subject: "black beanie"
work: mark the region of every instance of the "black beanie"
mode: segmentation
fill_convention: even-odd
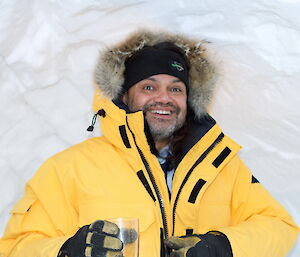
[[[187,61],[185,59],[182,55],[174,51],[167,49],[159,49],[152,47],[147,46],[142,49],[126,60],[125,65],[125,70],[124,74],[125,80],[123,86],[123,92],[125,92],[130,88],[137,83],[142,80],[150,77],[154,75],[163,74],[167,74],[178,78],[185,84],[187,89],[189,84],[189,73]]]

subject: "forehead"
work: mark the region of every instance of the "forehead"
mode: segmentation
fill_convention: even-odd
[[[136,85],[143,84],[145,82],[154,82],[158,84],[171,84],[176,83],[180,84],[181,83],[185,86],[183,82],[178,78],[174,76],[166,74],[157,74],[159,75],[154,75],[145,79],[142,80],[136,83],[133,87]]]

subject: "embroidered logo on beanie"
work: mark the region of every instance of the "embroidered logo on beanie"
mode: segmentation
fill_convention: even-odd
[[[183,65],[181,63],[174,61],[172,61],[171,66],[173,68],[177,70],[178,71],[183,71],[184,69]]]

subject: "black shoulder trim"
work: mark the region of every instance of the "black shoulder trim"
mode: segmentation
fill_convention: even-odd
[[[156,199],[147,180],[142,170],[141,170],[137,172],[138,177],[151,197],[155,203]]]
[[[252,179],[251,183],[260,183],[252,174]]]
[[[120,127],[119,125],[119,131],[124,144],[126,147],[127,148],[131,148],[131,147],[126,131],[125,125],[121,125]]]
[[[220,165],[226,158],[231,152],[231,148],[230,150],[227,146],[212,163],[217,169]]]
[[[201,189],[204,185],[206,182],[205,180],[201,179],[199,179],[195,185],[192,191],[188,200],[188,202],[193,203],[197,202],[196,201],[196,199]]]

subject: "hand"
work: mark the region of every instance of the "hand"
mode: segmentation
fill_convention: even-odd
[[[117,237],[120,231],[117,225],[108,221],[98,220],[93,223],[89,225],[84,226],[79,229],[75,235],[67,240],[60,250],[58,257],[105,257],[103,256],[112,257],[122,257],[123,255],[121,251],[123,247],[122,243]]]
[[[231,248],[230,243],[226,236],[222,233],[217,231],[211,231],[207,233],[202,235],[196,235],[177,237],[170,237],[166,242],[167,247],[173,250],[170,255],[170,257],[233,257]]]
[[[173,250],[176,250],[171,252],[170,257],[186,257],[187,255],[188,250],[195,246],[201,239],[197,236],[192,235],[190,236],[176,237],[174,236],[167,239],[166,243],[167,247]]]

